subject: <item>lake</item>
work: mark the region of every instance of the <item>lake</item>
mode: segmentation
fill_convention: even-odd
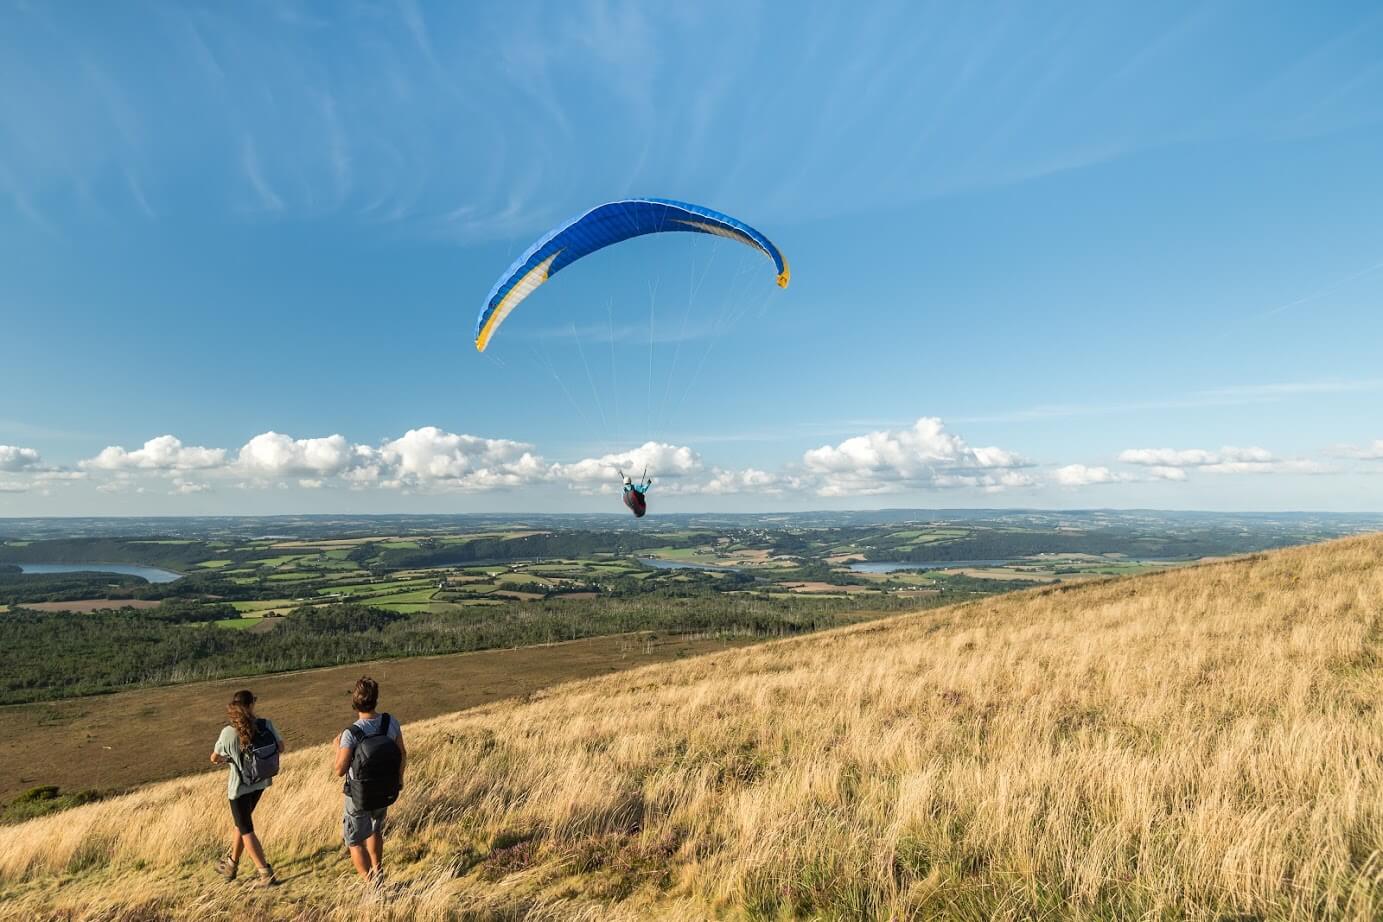
[[[181,578],[183,574],[159,568],[133,564],[105,563],[95,562],[91,563],[57,563],[53,564],[37,563],[17,563],[22,573],[37,574],[47,574],[85,572],[106,573],[141,577],[151,583],[168,583]]]
[[[969,567],[990,567],[1007,565],[1010,560],[959,560],[955,561],[907,562],[885,561],[858,562],[848,565],[851,571],[864,573],[887,573],[911,570],[915,571]]]

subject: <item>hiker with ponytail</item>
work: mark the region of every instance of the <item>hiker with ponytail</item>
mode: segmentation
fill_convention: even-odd
[[[279,768],[279,760],[286,748],[282,738],[270,720],[256,717],[254,710],[255,696],[247,689],[235,693],[227,707],[228,724],[223,728],[210,757],[211,763],[229,765],[228,795],[234,827],[229,853],[216,863],[216,870],[229,881],[235,879],[241,854],[247,851],[258,870],[256,886],[269,887],[278,883],[271,866],[267,862],[254,828],[253,813],[264,790],[270,785]]]

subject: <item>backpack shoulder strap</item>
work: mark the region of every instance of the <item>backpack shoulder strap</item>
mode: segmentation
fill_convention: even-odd
[[[267,719],[261,718],[257,718],[256,721],[257,729],[261,732],[268,732],[268,723]]]
[[[362,730],[354,724],[352,724],[346,728],[346,732],[352,737],[353,742],[357,744],[364,738],[364,734]]]
[[[388,735],[390,716],[387,712],[381,714],[381,718],[379,730],[375,735]]]

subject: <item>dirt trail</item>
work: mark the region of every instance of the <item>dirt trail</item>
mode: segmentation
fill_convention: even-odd
[[[249,687],[259,696],[258,711],[272,718],[291,748],[328,741],[353,719],[348,694],[355,679],[366,672],[381,682],[384,698],[381,706],[405,723],[529,693],[559,683],[737,646],[745,642],[639,635],[595,638],[553,645],[374,662],[248,678],[239,678],[0,708],[0,720],[11,730],[0,735],[0,802],[39,784],[56,784],[64,789],[122,788],[208,769],[207,756],[224,722],[224,705],[236,689]]]

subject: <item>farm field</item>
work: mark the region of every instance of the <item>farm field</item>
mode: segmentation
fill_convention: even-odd
[[[366,905],[340,853],[338,787],[322,772],[326,746],[294,753],[255,819],[285,885],[271,895],[216,885],[206,865],[222,846],[224,791],[206,774],[182,778],[13,827],[0,841],[0,915],[25,919],[242,914],[258,918],[518,918],[542,905],[547,917],[626,920],[707,918],[1236,919],[1373,921],[1383,915],[1383,732],[1376,717],[1383,632],[1383,535],[1073,586],[1050,586],[561,686],[527,700],[507,701],[411,724],[409,787],[391,814],[390,900]],[[146,817],[138,836],[126,835],[130,815]]]
[[[625,669],[727,649],[747,642],[742,639],[691,638],[634,634],[507,650],[383,661],[250,678],[240,678],[0,708],[0,718],[24,725],[25,733],[0,736],[0,804],[37,785],[56,785],[65,790],[125,788],[204,769],[210,747],[224,722],[224,705],[236,689],[249,686],[259,696],[263,713],[271,716],[294,748],[322,743],[351,721],[348,691],[356,677],[367,672],[382,682],[388,696],[387,707],[403,721],[411,722],[505,698],[531,694],[547,686]],[[134,726],[140,738],[157,749],[158,758],[152,760],[144,747],[128,745]]]
[[[157,601],[137,599],[102,599],[98,598],[59,602],[40,602],[24,603],[23,607],[34,611],[45,612],[89,612],[117,608],[140,609],[157,609],[161,603]]]

